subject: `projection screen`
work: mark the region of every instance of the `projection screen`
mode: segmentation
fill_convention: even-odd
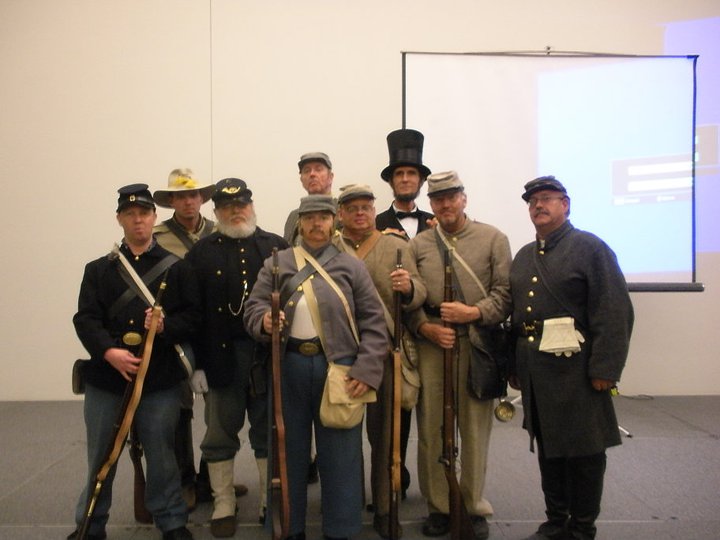
[[[571,197],[571,220],[576,227],[596,233],[614,249],[630,286],[636,290],[702,290],[702,285],[695,283],[694,210],[695,56],[637,56],[566,53],[484,53],[462,54],[404,52],[403,57],[403,125],[425,133],[424,161],[434,172],[455,169],[466,184],[469,217],[495,225],[508,234],[513,252],[535,238],[521,194],[523,184],[534,177],[553,174],[565,184]]]

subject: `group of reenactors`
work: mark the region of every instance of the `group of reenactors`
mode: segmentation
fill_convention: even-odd
[[[289,505],[281,538],[305,540],[308,481],[315,466],[321,482],[322,532],[325,539],[349,538],[360,532],[364,502],[362,423],[346,428],[326,427],[320,415],[329,365],[345,368],[344,388],[350,401],[377,395],[367,404],[364,423],[371,450],[370,488],[374,530],[383,538],[401,537],[396,497],[404,499],[411,481],[406,460],[412,410],[416,410],[418,437],[418,483],[429,510],[421,528],[424,536],[456,535],[443,443],[445,359],[452,350],[455,417],[461,470],[457,482],[469,530],[475,539],[488,539],[493,508],[483,494],[495,399],[481,399],[470,378],[479,338],[510,320],[513,352],[506,373],[510,385],[522,390],[524,425],[537,445],[547,519],[531,538],[593,538],[602,494],[606,447],[621,443],[610,396],[626,360],[633,319],[627,288],[612,250],[597,237],[576,229],[568,222],[570,200],[564,185],[550,175],[525,183],[523,195],[538,236],[512,259],[508,238],[499,229],[467,217],[465,185],[454,170],[433,174],[422,160],[424,135],[409,128],[388,134],[389,164],[380,174],[393,190],[393,204],[384,212],[376,213],[374,191],[366,184],[345,185],[333,196],[333,169],[329,156],[319,151],[302,155],[298,163],[300,180],[307,194],[289,215],[283,237],[258,227],[251,188],[243,179],[227,178],[213,184],[201,184],[189,168],[171,171],[167,187],[151,193],[145,183],[120,187],[116,214],[124,236],[116,250],[86,265],[73,323],[91,358],[83,371],[88,449],[88,480],[76,506],[77,529],[67,538],[105,539],[115,466],[111,466],[103,489],[96,489],[96,474],[102,469],[128,386],[142,379],[142,395],[132,418],[133,433],[144,450],[147,479],[143,503],[166,540],[189,539],[188,514],[198,502],[213,501],[210,531],[216,538],[236,535],[237,497],[248,489],[234,483],[234,463],[246,417],[259,480],[258,520],[269,523],[276,504],[272,498],[275,418],[270,393],[271,335],[280,331],[283,440]],[[199,470],[195,469],[191,426],[194,394],[203,394],[205,427]],[[421,211],[415,201],[425,184],[432,213]],[[392,485],[391,461],[400,454],[400,486]],[[174,210],[172,217],[157,225],[156,205]],[[215,221],[202,217],[200,207],[212,199]],[[453,299],[442,280],[451,259]],[[274,320],[271,299],[279,291],[280,313]],[[151,354],[142,349],[152,335]]]

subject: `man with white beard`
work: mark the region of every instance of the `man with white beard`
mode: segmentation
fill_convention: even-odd
[[[238,432],[242,429],[246,414],[250,423],[249,437],[259,471],[261,500],[260,519],[264,516],[267,475],[267,454],[268,413],[264,373],[268,351],[249,336],[243,325],[244,304],[253,287],[264,260],[271,256],[273,247],[283,250],[289,244],[281,237],[257,228],[251,192],[244,180],[227,178],[218,182],[213,197],[218,230],[195,244],[186,257],[195,270],[203,299],[203,322],[195,348],[197,359],[197,368],[191,379],[192,391],[205,394],[205,419],[207,430],[200,447],[204,458],[207,462],[214,501],[210,532],[216,537],[232,537],[236,529],[236,504],[234,488],[234,458],[240,447]]]

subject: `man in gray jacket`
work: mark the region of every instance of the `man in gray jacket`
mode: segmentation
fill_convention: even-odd
[[[591,234],[574,228],[569,219],[570,199],[564,186],[551,175],[529,181],[522,196],[528,205],[530,218],[536,230],[536,240],[518,251],[511,270],[511,286],[513,302],[513,326],[516,337],[515,365],[511,370],[510,385],[522,389],[525,428],[538,445],[538,458],[547,518],[531,539],[592,539],[596,533],[595,521],[599,514],[606,460],[605,449],[621,443],[611,392],[625,365],[634,318],[626,283],[614,253],[603,241]]]
[[[454,170],[430,175],[427,180],[430,205],[439,223],[436,227],[422,232],[409,242],[420,275],[427,285],[427,299],[423,308],[415,312],[414,331],[418,336],[419,369],[422,386],[417,410],[418,426],[418,475],[421,492],[427,501],[429,515],[422,528],[425,536],[442,536],[450,530],[449,490],[443,464],[438,462],[443,450],[441,432],[443,417],[443,350],[457,347],[457,372],[455,393],[458,405],[458,427],[462,443],[460,459],[462,467],[459,483],[465,506],[472,520],[475,540],[488,538],[489,528],[486,517],[493,513],[492,505],[483,497],[489,442],[493,420],[493,399],[480,400],[467,386],[472,357],[471,338],[505,320],[510,311],[509,272],[511,261],[510,247],[506,235],[493,226],[471,220],[465,213],[467,199],[462,182]],[[455,301],[445,302],[442,278],[444,272],[443,253],[452,248],[453,274],[457,286]],[[467,266],[458,263],[462,257]]]
[[[290,505],[289,540],[304,540],[307,503],[307,459],[314,427],[322,495],[322,530],[326,539],[348,538],[361,530],[362,492],[362,423],[347,429],[324,426],[320,418],[320,406],[329,362],[350,367],[345,380],[345,391],[352,398],[361,397],[371,389],[378,390],[383,376],[383,362],[389,351],[389,342],[382,305],[369,274],[363,263],[353,256],[338,251],[331,243],[334,227],[335,206],[330,195],[310,195],[302,199],[299,209],[300,245],[278,252],[278,279],[281,292],[281,318],[285,348],[281,376]],[[244,320],[247,330],[255,339],[268,341],[272,328],[271,322],[272,262],[270,258],[265,262],[246,304]]]

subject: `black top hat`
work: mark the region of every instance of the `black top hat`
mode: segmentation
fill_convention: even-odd
[[[119,194],[117,212],[121,212],[125,208],[132,205],[137,205],[143,207],[155,209],[155,205],[147,184],[142,184],[141,183],[124,186],[118,189]]]
[[[217,182],[215,191],[211,197],[216,206],[222,205],[232,202],[239,202],[245,204],[252,203],[252,191],[248,189],[246,182],[243,180],[235,178],[226,178]]]
[[[411,129],[400,129],[392,132],[387,135],[387,141],[389,156],[389,165],[381,172],[381,176],[384,180],[389,182],[392,178],[394,169],[400,166],[409,166],[416,167],[420,174],[421,178],[425,178],[432,173],[429,168],[422,164],[422,157],[424,138],[423,134],[418,131]]]

